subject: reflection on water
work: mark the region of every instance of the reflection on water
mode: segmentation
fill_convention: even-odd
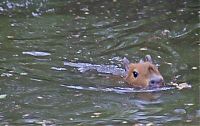
[[[0,125],[98,125],[132,125],[136,124],[175,125],[195,125],[199,124],[200,113],[199,106],[199,56],[198,7],[198,1],[150,1],[116,0],[110,1],[88,0],[83,1],[73,0],[62,1],[46,0],[17,0],[13,1],[9,0],[2,0],[0,3],[0,72]],[[76,69],[65,67],[63,62],[67,61],[85,63],[113,65],[121,66],[120,59],[126,56],[134,62],[138,61],[147,54],[150,54],[159,68],[164,77],[166,82],[170,82],[175,76],[179,77],[177,82],[187,82],[192,85],[192,89],[179,90],[173,89],[166,89],[156,92],[142,92],[130,88],[121,80],[112,76],[95,73],[79,73]]]

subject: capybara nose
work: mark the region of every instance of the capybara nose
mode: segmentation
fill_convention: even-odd
[[[150,78],[149,85],[152,87],[158,87],[162,86],[164,81],[162,76],[152,76],[154,77]]]

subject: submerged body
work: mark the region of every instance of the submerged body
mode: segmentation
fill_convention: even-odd
[[[110,74],[119,76],[123,78],[128,84],[134,87],[144,88],[151,87],[161,87],[163,84],[163,78],[158,69],[153,63],[152,65],[152,60],[150,55],[147,55],[144,61],[142,60],[141,59],[139,63],[130,63],[128,59],[126,58],[123,59],[123,64],[125,68],[125,69],[112,65],[95,65],[87,63],[80,63],[64,62],[64,65],[79,68],[77,69],[81,72],[85,72],[89,70],[95,70],[100,73]]]
[[[64,62],[64,65],[78,68],[79,71],[83,73],[87,71],[94,70],[95,70],[100,73],[109,74],[115,75],[119,76],[124,77],[126,73],[125,69],[121,68],[116,67],[118,66],[112,65],[98,65],[86,63],[76,63],[68,62]]]

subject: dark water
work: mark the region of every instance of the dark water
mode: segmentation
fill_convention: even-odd
[[[199,22],[198,18],[199,12],[199,4],[197,0],[190,1],[184,0],[177,1],[171,0],[163,0],[159,1],[147,0],[65,0],[33,0],[1,0],[0,5],[0,115],[0,125],[49,125],[132,125],[136,124],[173,125],[179,126],[186,125],[198,125],[200,120],[199,67]],[[159,65],[160,70],[164,77],[166,82],[170,82],[174,76],[180,76],[177,82],[187,82],[192,85],[192,89],[178,90],[174,89],[155,92],[118,92],[113,90],[120,87],[124,88],[128,87],[123,81],[118,78],[93,72],[80,73],[76,69],[64,66],[64,61],[79,62],[85,62],[97,64],[117,65],[121,66],[120,60],[125,56],[133,62],[138,61],[148,53],[154,58],[154,62]],[[95,88],[100,90],[86,90]]]

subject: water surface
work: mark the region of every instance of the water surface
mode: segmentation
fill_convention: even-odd
[[[80,0],[55,1],[53,0],[17,0],[13,1],[9,0],[2,0],[0,3],[0,106],[0,125],[40,125],[44,124],[49,125],[131,125],[138,124],[173,125],[198,125],[200,120],[199,75],[199,24],[198,16],[199,6],[198,1],[181,1],[163,0],[159,1],[113,0]],[[116,65],[122,68],[121,61],[124,56],[133,62],[137,62],[147,54],[150,54],[159,68],[164,77],[166,82],[170,82],[175,76],[179,77],[177,81],[190,83],[193,88],[182,90],[163,90],[155,92],[120,92],[119,89],[130,88],[121,79],[108,75],[100,74],[96,72],[92,72],[80,73],[76,68],[63,66],[65,61],[97,64]]]

